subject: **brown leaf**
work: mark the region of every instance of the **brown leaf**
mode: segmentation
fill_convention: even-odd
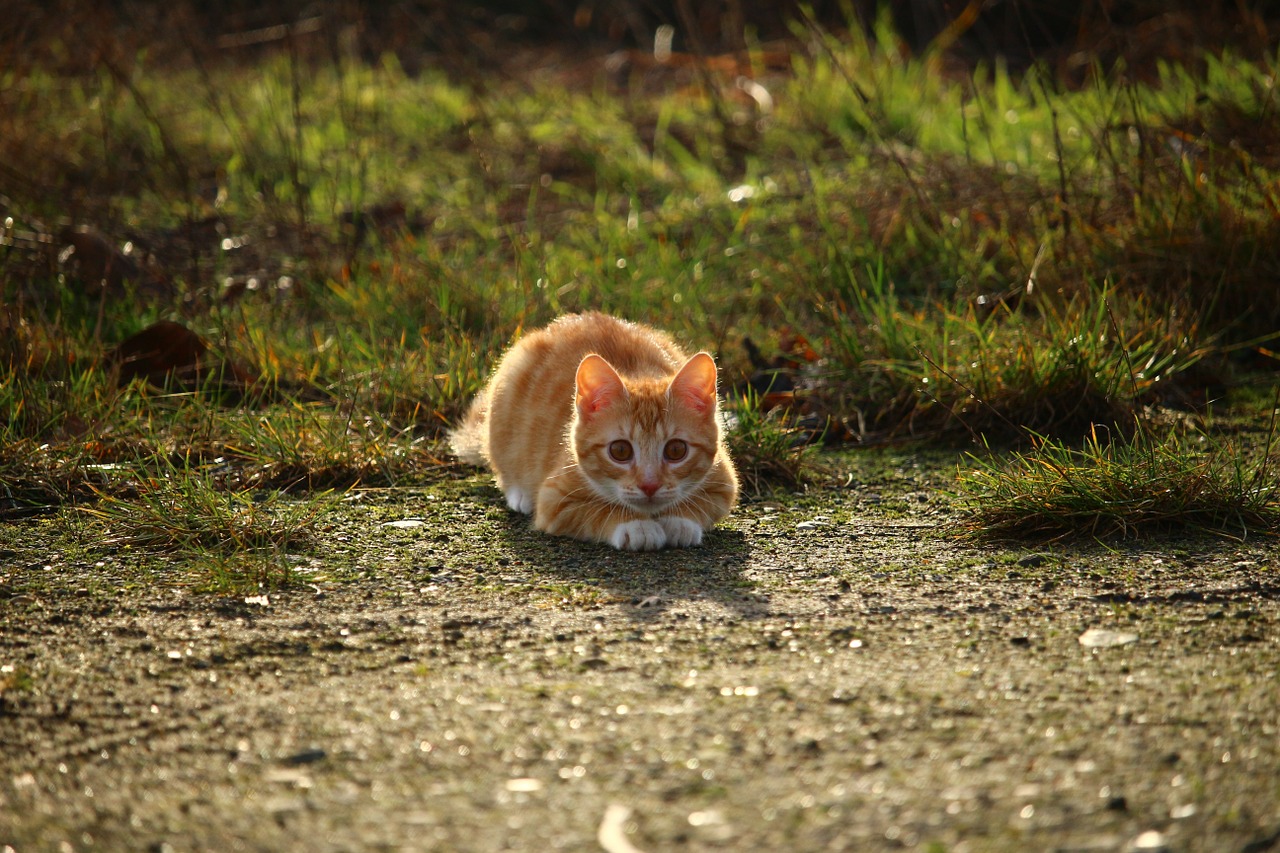
[[[179,323],[168,321],[159,321],[125,340],[107,355],[106,363],[119,369],[119,384],[124,385],[139,377],[158,387],[177,386],[186,390],[205,388],[213,381],[219,390],[245,391],[253,385],[253,377],[238,365],[217,355],[203,338]]]

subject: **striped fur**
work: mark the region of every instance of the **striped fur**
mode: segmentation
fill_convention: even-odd
[[[526,335],[509,350],[451,438],[458,457],[471,463],[488,462],[511,508],[532,515],[535,527],[548,533],[607,543],[629,551],[700,544],[703,532],[733,509],[738,491],[737,477],[720,435],[714,362],[706,352],[687,357],[669,336],[657,330],[597,313],[563,316],[545,328]],[[622,441],[631,455],[616,459]]]

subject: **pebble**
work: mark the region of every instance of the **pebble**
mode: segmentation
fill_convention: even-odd
[[[1078,643],[1087,648],[1101,648],[1127,645],[1137,642],[1139,638],[1137,634],[1110,630],[1106,629],[1090,628],[1078,637]]]
[[[305,771],[294,768],[268,768],[264,774],[265,781],[302,789],[308,789],[313,787],[314,783],[312,779]]]
[[[607,853],[640,853],[640,849],[631,843],[626,833],[626,826],[632,815],[632,808],[619,804],[609,804],[602,819],[597,832],[597,843]]]
[[[1131,840],[1125,849],[1127,853],[1171,853],[1171,849],[1165,836],[1157,830],[1146,830]]]
[[[298,766],[317,762],[325,758],[326,754],[325,750],[318,748],[312,748],[294,754],[283,759],[282,762],[286,765]]]

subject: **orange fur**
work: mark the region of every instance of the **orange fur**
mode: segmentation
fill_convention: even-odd
[[[452,437],[455,452],[466,461],[487,460],[511,508],[532,515],[535,527],[548,533],[608,543],[631,551],[700,544],[703,532],[733,509],[737,495],[737,477],[720,435],[714,361],[706,352],[687,357],[666,333],[597,313],[563,316],[547,327],[525,336],[510,349]]]

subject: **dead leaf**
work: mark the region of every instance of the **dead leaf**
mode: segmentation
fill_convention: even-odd
[[[177,386],[185,390],[197,390],[209,387],[211,382],[220,390],[247,391],[253,384],[253,378],[247,371],[230,361],[217,355],[202,337],[179,323],[168,321],[159,321],[125,340],[106,356],[106,363],[119,369],[119,385],[141,378],[158,387]]]

